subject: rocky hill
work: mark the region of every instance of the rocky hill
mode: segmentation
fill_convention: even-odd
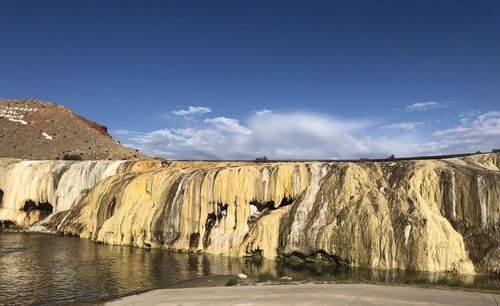
[[[25,159],[61,159],[71,157],[76,158],[80,157],[85,160],[112,159],[124,159],[145,158],[146,156],[132,149],[122,146],[108,134],[106,127],[77,115],[67,108],[56,104],[38,100],[22,100],[0,99],[0,153],[0,157],[9,157]]]

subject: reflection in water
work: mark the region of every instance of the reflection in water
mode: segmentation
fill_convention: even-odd
[[[476,276],[457,277],[446,274],[431,274],[427,273],[388,271],[336,270],[330,266],[307,264],[294,264],[273,261],[249,260],[219,256],[169,252],[160,250],[151,250],[129,247],[98,244],[84,239],[33,233],[0,233],[0,304],[46,304],[80,302],[93,302],[125,295],[140,291],[170,286],[181,281],[212,275],[225,275],[243,273],[250,275],[268,275],[272,277],[290,276],[295,279],[358,282],[421,283],[447,284],[463,286],[479,287],[498,290],[500,286],[498,277],[480,275]]]
[[[180,281],[216,274],[229,274],[240,273],[242,266],[237,259],[227,257],[168,252],[159,250],[148,250],[130,247],[102,245],[83,239],[41,234],[13,233],[0,233],[0,304],[27,304],[44,302],[49,304],[57,302],[93,301],[120,296],[134,292],[155,288],[166,287]]]
[[[428,285],[435,286],[461,287],[490,290],[500,290],[500,276],[481,274],[475,274],[431,273],[427,272],[415,271],[383,270],[365,270],[353,269],[339,270],[331,266],[323,266],[315,264],[296,264],[292,265],[288,263],[278,262],[277,265],[278,276],[289,276],[298,280],[321,281],[329,281],[347,283],[375,283],[398,284]]]

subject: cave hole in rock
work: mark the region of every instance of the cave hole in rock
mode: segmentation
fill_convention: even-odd
[[[321,267],[321,264],[326,264],[330,267],[334,269],[344,269],[348,267],[348,262],[340,259],[336,254],[330,254],[323,250],[318,250],[318,251],[306,254],[299,252],[293,252],[289,254],[285,254],[284,257],[285,262],[299,264],[313,264],[312,268],[313,267]]]
[[[13,221],[9,220],[0,220],[0,228],[10,228],[15,227],[16,224]]]
[[[38,210],[42,211],[49,212],[49,214],[53,212],[53,206],[49,203],[47,202],[37,203],[32,200],[27,200],[25,203],[25,204],[22,209],[23,210],[27,212],[32,212],[30,211]]]
[[[311,254],[307,257],[313,259],[313,261],[322,261],[331,262],[339,266],[343,264],[343,263],[340,259],[336,254],[330,254],[327,252],[323,250],[318,250],[318,251]]]
[[[253,211],[247,221],[251,223],[256,221],[266,213],[270,211],[278,209],[292,204],[295,200],[292,196],[286,196],[282,198],[278,207],[275,206],[275,202],[273,200],[264,202],[262,202],[255,200],[250,201],[249,204],[254,207]]]
[[[189,238],[189,248],[197,248],[199,243],[200,234],[198,233],[192,233]]]
[[[216,208],[217,206],[216,212],[209,213],[207,214],[207,218],[205,222],[205,232],[202,239],[203,245],[206,249],[210,243],[210,234],[212,229],[215,225],[216,223],[221,221],[226,215],[227,217],[228,203],[219,202],[216,204]],[[194,240],[190,240],[190,245],[192,244],[194,248],[194,246],[199,238],[192,237],[193,239]]]
[[[203,245],[206,249],[210,243],[210,233],[213,227],[216,223],[217,217],[215,213],[208,213],[207,218],[205,224],[205,231],[203,239]]]
[[[110,218],[115,214],[116,208],[116,197],[113,197],[112,201],[111,202],[108,207],[106,220]]]
[[[53,207],[50,203],[46,202],[38,203],[32,200],[27,200],[21,210],[25,211],[28,215],[32,221],[30,222],[32,223],[36,222],[45,218],[51,214],[53,213]]]
[[[3,202],[4,193],[3,190],[0,189],[0,208],[2,208]]]
[[[228,204],[226,203],[217,203],[217,221],[221,222],[221,219],[227,215]]]

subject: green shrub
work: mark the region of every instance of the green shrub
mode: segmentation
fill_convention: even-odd
[[[264,282],[271,281],[275,280],[275,276],[272,274],[268,272],[264,272],[266,273],[259,274],[259,277],[258,282]]]
[[[238,285],[239,281],[238,283],[238,278],[234,276],[231,276],[225,284],[225,286],[234,286]]]
[[[82,156],[79,154],[65,154],[62,159],[65,160],[82,160]]]
[[[255,160],[255,162],[267,162],[268,160],[269,159],[265,156],[261,156],[263,157],[257,157]]]

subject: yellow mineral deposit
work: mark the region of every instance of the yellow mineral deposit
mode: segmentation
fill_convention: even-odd
[[[317,260],[326,260],[381,269],[413,269],[425,271],[450,271],[468,273],[479,271],[500,272],[499,226],[500,204],[500,154],[483,154],[455,159],[348,163],[344,162],[279,162],[273,163],[229,162],[89,161],[85,162],[0,160],[0,220],[26,228],[34,226],[107,243],[241,256],[257,255],[269,258],[292,256]]]

